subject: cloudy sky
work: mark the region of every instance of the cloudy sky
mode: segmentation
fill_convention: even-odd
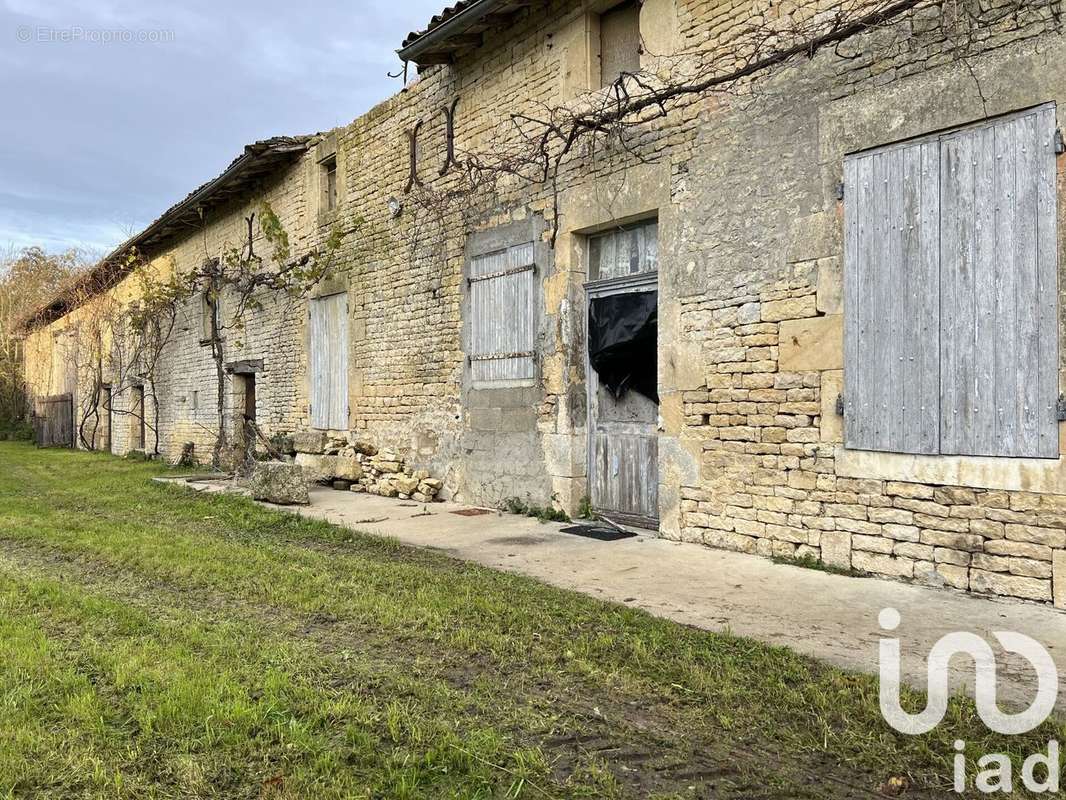
[[[276,135],[311,133],[346,123],[400,88],[401,81],[387,76],[401,66],[394,52],[408,31],[421,29],[447,0],[314,0],[300,2],[265,0],[0,0],[0,93],[5,107],[0,115],[0,252],[37,244],[53,251],[77,246],[104,254],[204,181],[218,174],[250,142]]]

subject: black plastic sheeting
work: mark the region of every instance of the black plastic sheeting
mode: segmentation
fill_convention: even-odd
[[[657,290],[648,292],[626,293],[591,299],[589,306],[588,333],[590,364],[599,376],[600,382],[618,400],[631,389],[658,403],[657,380]]]

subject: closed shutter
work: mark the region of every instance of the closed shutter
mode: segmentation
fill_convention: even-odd
[[[348,328],[347,295],[342,293],[310,300],[310,326],[309,339],[310,351],[311,427],[319,429],[344,430],[348,429]]]
[[[954,454],[1053,457],[1059,454],[1055,403],[1058,393],[1055,115],[1054,106],[1048,106],[946,135],[941,140],[942,219],[941,272],[942,453]]]
[[[471,317],[469,354],[472,380],[477,384],[505,384],[531,380],[534,376],[534,243],[526,243],[473,258],[470,270],[470,311]]]
[[[939,452],[939,358],[938,333],[939,277],[939,153],[936,140],[901,145],[845,160],[845,443],[848,448],[927,454]]]

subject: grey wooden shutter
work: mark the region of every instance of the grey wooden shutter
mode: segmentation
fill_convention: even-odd
[[[1056,412],[1058,391],[1055,106],[1046,106],[945,135],[941,141],[942,219],[941,276],[942,452],[952,454],[1055,457],[1059,454]]]
[[[311,427],[321,429],[345,430],[348,426],[348,330],[347,295],[342,293],[310,300],[310,342]]]
[[[471,317],[469,354],[472,380],[480,384],[506,384],[510,382],[531,380],[534,376],[534,243],[525,243],[513,247],[473,258],[470,271],[470,309]]]
[[[939,355],[938,340],[939,286],[939,146],[935,139],[902,144],[845,159],[845,443],[848,448],[926,454],[939,452]]]

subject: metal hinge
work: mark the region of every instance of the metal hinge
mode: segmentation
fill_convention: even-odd
[[[468,286],[476,282],[490,280],[530,271],[536,271],[536,264],[529,264],[497,271],[481,275],[466,278]]]
[[[1066,140],[1065,140],[1061,129],[1057,129],[1055,133],[1054,144],[1055,142],[1055,154],[1060,155],[1066,153]]]
[[[837,184],[836,189],[836,199],[839,201],[843,201],[845,198],[845,184],[842,182]]]
[[[843,394],[839,394],[836,400],[835,407],[835,411],[837,415],[842,416],[844,415],[845,403]]]
[[[1057,421],[1066,421],[1066,395],[1060,395],[1056,404],[1056,417]]]

